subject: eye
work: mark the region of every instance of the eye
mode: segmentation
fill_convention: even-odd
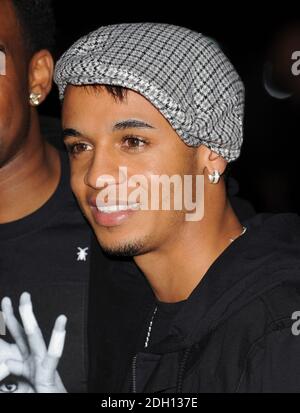
[[[10,382],[5,382],[0,385],[0,392],[5,393],[13,393],[17,391],[18,387],[18,385],[14,383]]]
[[[134,151],[138,151],[142,148],[146,146],[148,144],[147,141],[136,136],[133,136],[129,135],[131,136],[126,136],[122,138],[122,147],[128,150]]]
[[[84,152],[92,150],[91,144],[90,146],[89,144],[82,142],[78,142],[74,143],[66,144],[67,149],[68,153],[72,155],[76,155],[82,152]]]

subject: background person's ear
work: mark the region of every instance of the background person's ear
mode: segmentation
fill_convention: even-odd
[[[33,55],[30,62],[29,67],[29,93],[33,93],[40,96],[39,103],[43,102],[51,91],[53,79],[54,63],[53,58],[51,54],[48,50],[41,50]]]

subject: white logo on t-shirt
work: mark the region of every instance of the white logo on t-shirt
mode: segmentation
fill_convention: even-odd
[[[82,248],[78,247],[77,250],[78,248],[77,257],[77,261],[86,261],[88,254],[88,252],[87,252],[89,248],[88,247],[84,248]]]

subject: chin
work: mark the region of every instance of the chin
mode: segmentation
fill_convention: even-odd
[[[147,252],[146,245],[145,241],[140,239],[131,240],[127,239],[123,241],[118,241],[116,240],[112,241],[104,240],[104,237],[96,234],[98,241],[105,253],[111,256],[126,257],[134,257],[143,254]]]

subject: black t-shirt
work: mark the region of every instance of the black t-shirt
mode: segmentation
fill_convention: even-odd
[[[66,343],[63,357],[58,370],[66,387],[69,392],[85,392],[87,388],[87,308],[89,273],[89,265],[91,230],[83,217],[70,188],[69,181],[69,167],[67,154],[61,153],[62,172],[60,182],[55,192],[45,205],[34,213],[18,221],[0,225],[0,299],[7,295],[12,298],[16,315],[18,311],[18,303],[20,294],[24,291],[28,291],[32,296],[34,311],[47,344],[56,318],[59,314],[64,314],[68,317]],[[8,340],[8,336],[1,338]]]

